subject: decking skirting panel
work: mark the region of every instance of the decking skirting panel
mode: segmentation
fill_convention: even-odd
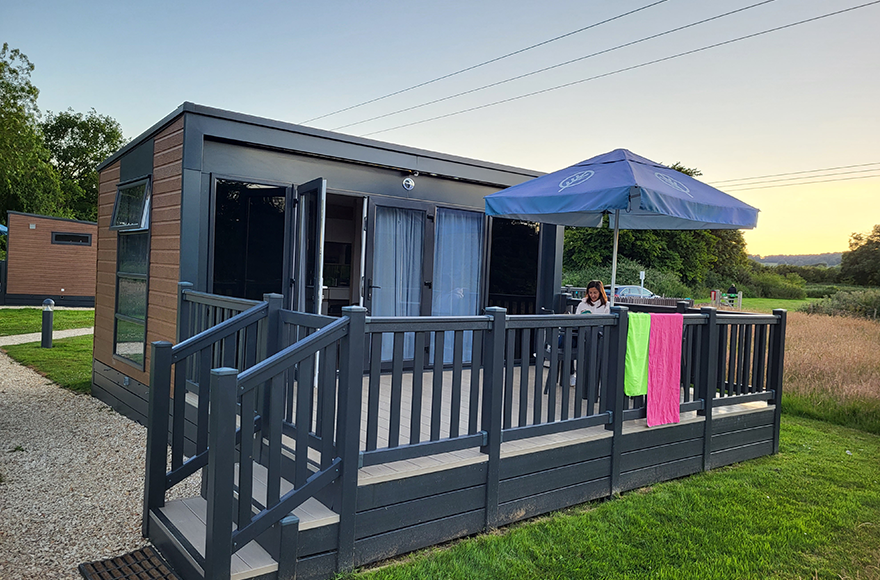
[[[610,477],[611,471],[611,456],[600,458],[536,472],[500,481],[499,486],[499,503],[504,503],[595,480]]]
[[[355,542],[355,565],[363,565],[451,540],[480,532],[484,529],[486,513],[481,509],[440,519],[366,538]]]
[[[98,360],[93,360],[92,395],[110,406],[119,413],[143,425],[147,425],[149,403],[149,387],[134,379],[129,379],[129,385],[124,385],[124,375],[112,367]]]
[[[507,525],[525,519],[537,516],[608,496],[610,488],[610,477],[605,477],[569,486],[505,503],[499,504],[498,511],[498,525]]]
[[[358,513],[373,509],[387,507],[393,505],[426,497],[433,497],[448,492],[486,484],[486,463],[478,463],[410,477],[405,477],[374,484],[361,484],[358,489],[357,508]]]
[[[772,406],[764,410],[733,414],[716,418],[713,422],[713,432],[710,444],[711,450],[709,464],[710,468],[715,468],[759,457],[773,453],[774,424],[775,410]]]

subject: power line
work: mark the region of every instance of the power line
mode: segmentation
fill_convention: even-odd
[[[336,131],[357,125],[392,116],[473,93],[545,72],[634,45],[706,23],[776,1],[777,0],[763,0],[754,4],[675,28],[590,54],[499,81],[416,105],[348,124],[331,129]]]
[[[813,173],[827,171],[834,171],[842,169],[846,169],[876,165],[880,165],[880,162],[867,163],[841,166],[808,170],[799,171],[765,175],[716,181],[711,183],[714,185],[717,184],[721,184],[739,181],[749,181],[767,178],[808,173]]]
[[[880,0],[870,2],[853,7],[836,11],[747,35],[658,59],[619,69],[610,72],[517,96],[421,120],[363,134],[362,136],[368,136],[442,119],[506,103],[572,86],[586,82],[641,68],[726,45],[815,21],[874,5],[880,3]]]
[[[585,31],[622,18],[663,3],[669,0],[659,0],[650,4],[567,33],[538,43],[465,68],[430,80],[365,101],[358,104],[343,108],[333,112],[309,119],[299,124],[305,124],[357,108],[431,84],[505,59]]]
[[[836,177],[853,174],[862,173],[868,173],[880,170],[880,168],[872,168],[870,169],[856,170],[831,173],[821,173],[813,175],[808,175],[797,177],[792,177],[777,179],[772,179],[756,181],[748,183],[740,183],[730,184],[726,187],[740,187],[782,182],[791,181],[795,181],[807,179],[812,179],[822,177]],[[711,184],[714,186],[718,184]]]
[[[766,185],[757,187],[725,188],[725,192],[736,192],[760,189],[776,188],[796,186],[817,184],[818,183],[825,183],[843,181],[865,179],[880,177],[880,173],[876,175],[860,176],[835,179],[822,180],[798,183],[794,183],[775,185]]]

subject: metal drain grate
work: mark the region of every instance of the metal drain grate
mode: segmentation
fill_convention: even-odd
[[[110,559],[80,564],[78,568],[82,576],[87,580],[180,580],[171,568],[153,547],[148,546],[142,549]]]

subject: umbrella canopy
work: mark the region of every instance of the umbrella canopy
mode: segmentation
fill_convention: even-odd
[[[612,278],[612,294],[616,281],[617,250],[619,229],[661,230],[738,229],[756,227],[759,210],[727,194],[680,172],[621,148],[537,178],[484,197],[486,215],[536,222],[585,227],[601,227],[603,216],[608,215],[614,232]]]
[[[8,233],[8,228],[5,226],[1,224],[0,225],[0,235],[4,235]]]
[[[555,172],[536,178],[485,197],[486,215],[571,226],[600,227],[604,215],[610,215],[610,226],[625,229],[730,229],[753,228],[757,222],[758,209],[680,172],[622,149],[618,149]],[[614,214],[619,209],[619,220]]]

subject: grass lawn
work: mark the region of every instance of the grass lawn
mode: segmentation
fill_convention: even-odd
[[[76,337],[54,340],[52,349],[42,349],[39,342],[5,346],[3,348],[11,358],[22,364],[33,368],[54,382],[73,391],[90,395],[91,389],[93,350],[93,335],[87,335]]]
[[[41,332],[42,324],[42,308],[5,308],[0,310],[0,336],[5,336]],[[94,310],[54,310],[53,329],[58,330],[92,327],[94,323]]]
[[[880,579],[880,437],[803,418],[784,416],[779,454],[626,493],[615,499],[590,503],[489,534],[460,541],[444,548],[430,548],[386,567],[347,576],[350,580],[455,579],[635,578],[670,579],[823,578],[827,579]]]

